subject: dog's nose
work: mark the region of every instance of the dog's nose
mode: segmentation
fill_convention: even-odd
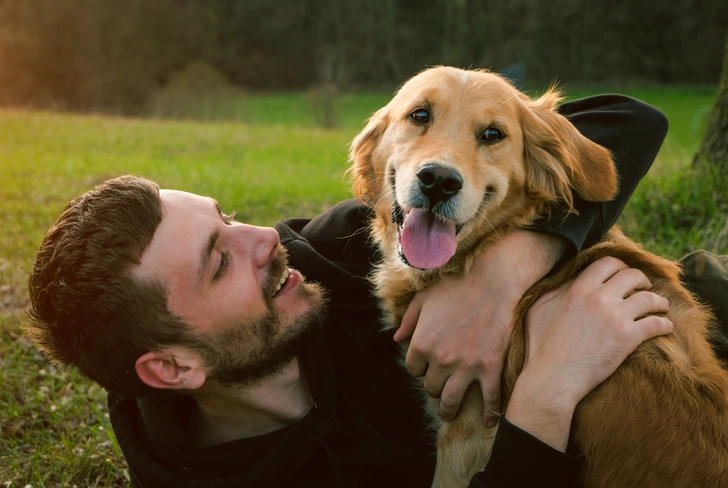
[[[422,167],[417,173],[420,189],[424,195],[428,197],[432,204],[449,199],[460,191],[463,186],[463,180],[460,174],[456,170],[437,164],[429,164]]]

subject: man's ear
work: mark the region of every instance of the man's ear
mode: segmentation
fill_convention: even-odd
[[[138,376],[145,384],[153,388],[164,389],[183,389],[192,390],[200,388],[205,382],[206,376],[202,359],[199,354],[187,348],[179,347],[172,347],[157,351],[151,351],[138,358],[135,364],[135,368]]]

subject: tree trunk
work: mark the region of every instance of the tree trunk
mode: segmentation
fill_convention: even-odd
[[[727,39],[722,69],[719,83],[718,94],[709,118],[709,122],[700,147],[693,160],[693,167],[707,166],[716,169],[719,174],[728,176],[728,39]]]

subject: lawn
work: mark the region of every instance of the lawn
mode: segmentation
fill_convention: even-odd
[[[205,122],[133,119],[10,110],[0,110],[0,358],[0,482],[6,486],[124,486],[127,482],[124,463],[106,417],[105,393],[73,372],[61,371],[42,358],[21,331],[27,305],[26,278],[42,236],[70,199],[108,177],[130,172],[157,180],[160,185],[215,196],[225,212],[236,211],[239,220],[257,224],[270,224],[285,216],[312,216],[349,195],[344,173],[348,143],[370,114],[389,99],[387,94],[339,95],[336,105],[339,128],[335,130],[316,129],[309,94],[246,96],[241,122]],[[728,254],[728,244],[718,238],[727,212],[725,186],[707,184],[690,170],[690,162],[700,140],[703,122],[714,98],[713,87],[638,89],[626,92],[662,108],[670,121],[670,131],[659,157],[620,220],[628,233],[654,251],[675,258],[695,248],[716,245],[712,250]]]

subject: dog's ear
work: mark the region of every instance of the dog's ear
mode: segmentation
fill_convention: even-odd
[[[364,129],[355,137],[350,146],[349,159],[352,165],[349,169],[351,175],[353,195],[365,202],[375,202],[380,193],[383,182],[383,168],[379,168],[375,152],[383,134],[389,124],[389,118],[386,106],[373,114],[368,121]]]
[[[617,177],[615,167],[608,150],[585,137],[563,116],[555,111],[556,105],[561,99],[560,92],[551,89],[539,99],[525,103],[527,107],[522,113],[522,126],[524,134],[524,157],[527,167],[527,187],[529,195],[537,204],[562,198],[573,211],[572,187],[583,199],[590,201],[606,201],[612,199],[617,189]]]

